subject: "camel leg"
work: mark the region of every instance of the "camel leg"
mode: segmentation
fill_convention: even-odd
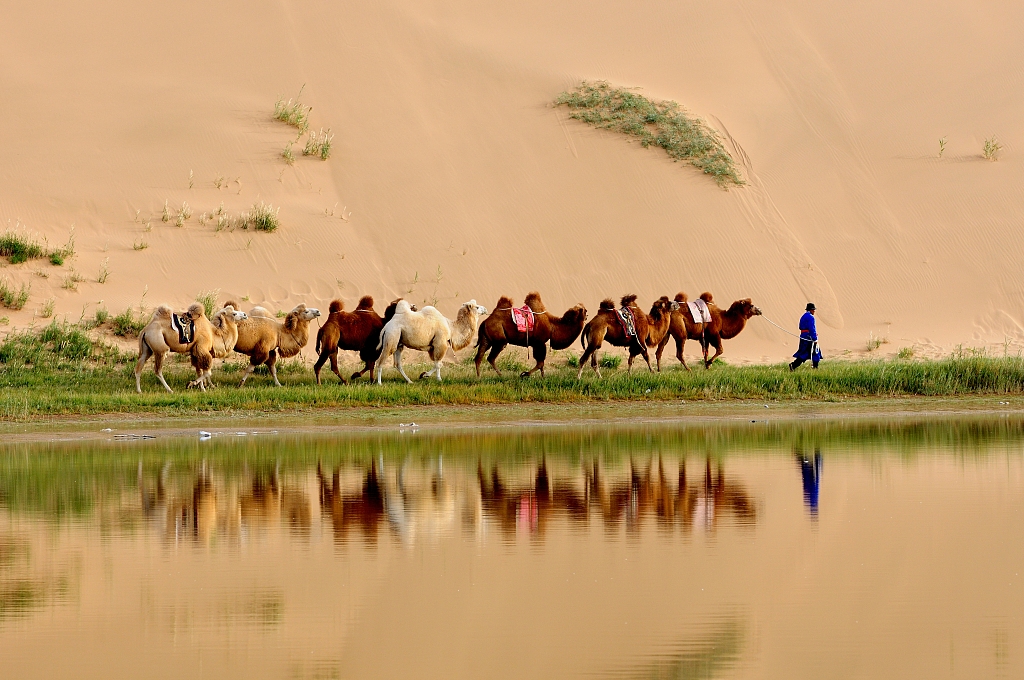
[[[687,338],[684,337],[676,339],[676,354],[677,358],[682,364],[685,370],[690,371],[690,367],[686,364],[684,356],[684,347],[686,339]]]
[[[282,387],[282,385],[278,379],[276,369],[276,364],[278,356],[276,349],[270,351],[267,361],[267,365],[273,379],[275,386]]]
[[[321,385],[320,371],[323,365],[327,362],[329,353],[326,349],[320,353],[320,355],[314,365],[314,369],[315,381],[317,385]]]
[[[330,355],[331,368],[332,370],[343,384],[347,384],[347,380],[341,375],[338,364],[338,353],[335,349]]]
[[[257,366],[262,364],[267,360],[267,356],[254,355],[250,356],[250,363],[243,374],[239,387],[243,387],[249,377],[254,371]]]
[[[474,361],[478,379],[481,375],[480,368],[485,354],[490,345],[489,341],[482,332],[478,337],[477,350]]]
[[[705,367],[709,369],[717,358],[723,354],[723,347],[721,338],[717,336],[708,339],[708,345],[714,345],[716,351],[713,357],[709,361],[707,358],[707,349],[705,349]]]
[[[496,365],[496,359],[506,346],[505,344],[493,344],[488,357],[488,362],[494,371],[501,377],[502,374]]]
[[[636,355],[632,347],[631,346],[627,362],[627,375],[631,374],[632,367],[634,359]]]
[[[657,370],[661,373],[661,360],[663,352],[668,343],[671,336],[670,334],[666,333],[665,337],[662,340],[657,346],[656,355]]]
[[[535,366],[531,369],[522,373],[520,377],[529,377],[535,372],[539,370],[543,379],[545,375],[544,371],[547,349],[547,345],[546,344],[537,345],[533,346],[533,354],[535,361]]]
[[[162,367],[165,354],[154,352],[154,371],[159,381],[169,393],[174,393],[167,383],[162,374]]]
[[[144,340],[140,342],[139,358],[135,370],[135,375],[137,392],[141,394],[141,373],[145,364],[153,354],[152,350]]]
[[[399,346],[394,355],[394,362],[395,366],[399,372],[406,381],[411,384],[413,382],[407,375],[404,371],[402,364],[402,354],[405,347]]]
[[[644,359],[651,373],[654,373],[654,370],[652,366],[650,361],[649,352],[646,346],[642,341],[638,341],[637,345],[640,351],[639,353]]]
[[[374,370],[376,361],[374,360],[364,360],[364,367],[362,370],[354,372],[353,373],[350,378],[351,380],[355,380],[359,378],[364,374],[368,372],[372,380],[374,374]]]
[[[588,358],[591,362],[591,366],[600,378],[600,372],[597,363],[596,353],[600,346],[600,340],[595,340],[586,348],[579,362],[579,367],[577,379],[581,379],[584,370],[587,364]]]

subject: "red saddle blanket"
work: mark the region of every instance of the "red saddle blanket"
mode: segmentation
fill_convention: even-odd
[[[535,320],[535,313],[525,304],[522,308],[517,308],[513,307],[511,310],[512,318],[517,328],[521,332],[528,332],[534,330]]]

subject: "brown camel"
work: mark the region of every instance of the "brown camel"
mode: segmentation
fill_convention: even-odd
[[[686,363],[683,352],[686,340],[697,340],[700,344],[703,355],[703,360],[706,364],[708,356],[708,347],[705,335],[706,326],[711,324],[695,323],[687,305],[688,298],[686,293],[680,292],[675,297],[675,301],[679,304],[679,308],[672,312],[669,332],[657,346],[656,359],[659,373],[661,369],[661,357],[670,337],[676,340],[676,356],[686,370],[691,370]],[[705,291],[700,297],[706,303],[712,303],[712,294]]]
[[[528,377],[539,370],[543,378],[548,341],[553,349],[564,349],[572,345],[583,329],[587,316],[587,309],[581,304],[577,304],[558,317],[547,311],[538,292],[532,292],[527,295],[525,303],[534,313],[534,328],[528,331],[520,331],[513,320],[511,310],[514,305],[510,298],[502,295],[493,311],[479,327],[475,363],[478,378],[484,355],[489,351],[488,362],[500,377],[500,372],[495,363],[498,356],[508,344],[531,348],[536,363],[533,368],[522,373],[520,377]]]
[[[666,296],[662,296],[652,304],[652,308],[648,315],[648,331],[646,339],[647,346],[651,348],[658,347],[668,336],[672,314],[679,311],[679,302],[670,300]]]
[[[244,385],[247,379],[258,365],[267,364],[276,387],[281,385],[276,374],[276,363],[278,358],[287,358],[297,355],[308,342],[309,332],[309,321],[321,315],[317,308],[307,308],[305,304],[300,304],[284,317],[283,323],[271,317],[265,309],[257,306],[251,310],[249,318],[238,323],[238,338],[234,351],[249,356],[250,363],[243,375],[240,386]],[[227,305],[235,305],[232,301]]]
[[[614,303],[611,299],[602,300],[597,316],[583,328],[581,340],[585,350],[579,362],[578,379],[580,379],[588,359],[599,378],[600,372],[596,354],[605,340],[615,346],[630,348],[627,367],[630,372],[634,358],[638,355],[642,356],[653,373],[647,349],[650,327],[654,321],[636,305],[636,295],[631,294],[622,297],[620,301],[622,306],[628,308],[632,313],[636,335],[628,337],[617,315]],[[670,322],[669,307],[662,311],[658,306],[660,299],[651,311],[658,311],[659,336],[664,334]]]
[[[135,370],[137,392],[141,393],[141,373],[150,356],[154,357],[154,371],[159,381],[168,392],[173,392],[162,375],[162,367],[165,356],[168,352],[189,354],[191,363],[196,372],[196,380],[189,383],[188,387],[199,386],[204,392],[208,383],[212,387],[210,376],[215,351],[231,349],[237,338],[237,323],[246,318],[246,314],[229,305],[217,313],[213,324],[206,316],[203,304],[193,303],[184,316],[193,321],[193,335],[190,341],[182,343],[177,329],[172,326],[172,308],[163,304],[155,310],[151,320],[139,335],[139,356]]]
[[[725,312],[710,300],[708,306],[712,319],[705,331],[708,346],[715,346],[716,352],[710,360],[706,360],[705,367],[709,368],[717,358],[723,354],[723,348],[722,341],[734,338],[743,330],[748,319],[762,314],[761,310],[753,305],[750,298],[735,301]]]
[[[378,354],[376,347],[378,343],[380,331],[386,321],[373,310],[374,301],[371,296],[362,296],[354,312],[345,312],[343,303],[339,300],[335,300],[330,303],[328,318],[317,334],[316,349],[319,357],[314,367],[317,385],[321,384],[320,371],[325,362],[330,359],[332,371],[338,376],[342,383],[348,383],[338,369],[338,349],[358,351],[360,358],[364,363],[364,368],[351,374],[351,379],[356,379],[366,372],[372,373]],[[392,303],[389,309],[393,312],[396,303]]]

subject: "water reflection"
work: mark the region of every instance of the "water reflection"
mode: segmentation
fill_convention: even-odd
[[[812,459],[798,449],[794,453],[801,472],[804,502],[812,518],[817,520],[822,463],[821,450],[816,448]]]

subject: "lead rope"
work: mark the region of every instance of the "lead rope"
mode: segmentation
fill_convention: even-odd
[[[777,324],[762,314],[761,317],[766,321],[780,330],[789,335],[797,338],[803,340],[801,336],[793,333],[787,330],[783,327]],[[819,350],[819,344],[817,340],[813,340],[812,345],[811,352],[813,357],[815,352]]]

